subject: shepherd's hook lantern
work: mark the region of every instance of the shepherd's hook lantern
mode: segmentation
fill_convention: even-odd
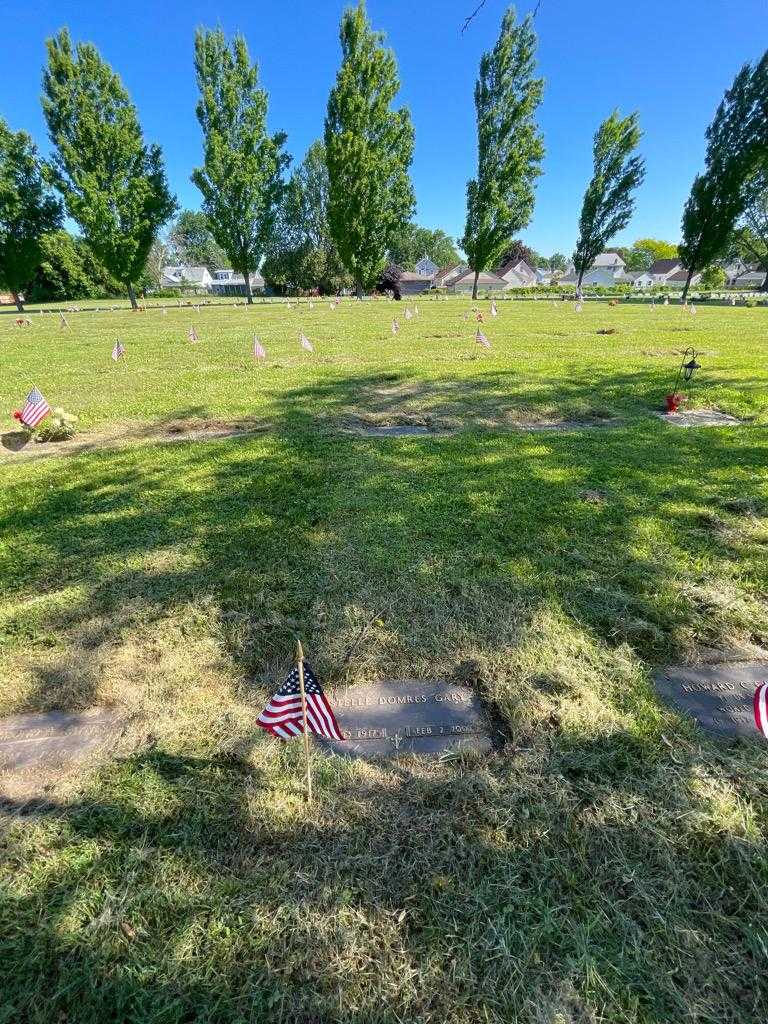
[[[668,412],[675,412],[680,404],[681,397],[678,390],[681,381],[687,382],[691,381],[697,370],[701,368],[701,364],[697,360],[698,353],[692,347],[685,350],[677,374],[673,390],[666,398],[667,408]]]

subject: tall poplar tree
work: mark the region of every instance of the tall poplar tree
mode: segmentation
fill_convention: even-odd
[[[693,275],[724,254],[730,244],[734,227],[748,205],[754,176],[768,168],[768,50],[756,65],[745,64],[737,74],[731,87],[727,90],[707,131],[707,147],[704,172],[695,178],[683,214],[682,226],[683,240],[678,250],[688,272],[682,299],[686,300]]]
[[[594,138],[593,149],[594,169],[592,178],[585,193],[579,224],[579,236],[574,257],[574,265],[578,275],[577,290],[581,287],[583,276],[612,237],[624,228],[630,221],[634,207],[634,192],[644,179],[645,170],[643,157],[633,154],[641,137],[637,112],[622,119],[615,110],[600,126]]]
[[[201,29],[195,35],[195,67],[200,96],[196,111],[203,135],[204,165],[193,171],[192,180],[203,195],[203,208],[216,241],[223,249],[235,269],[244,275],[247,302],[252,303],[250,275],[255,272],[271,240],[284,188],[282,175],[291,158],[282,150],[287,137],[282,131],[270,136],[267,132],[268,94],[259,84],[258,67],[251,63],[244,38],[237,34],[229,46],[222,30],[212,31]]]
[[[117,74],[102,59],[92,43],[78,44],[74,52],[68,31],[64,29],[47,42],[48,63],[43,76],[43,108],[54,150],[49,165],[51,179],[62,195],[69,215],[77,222],[86,241],[96,257],[126,289],[134,309],[137,305],[134,286],[143,273],[149,251],[161,226],[176,212],[176,200],[169,191],[159,145],[145,145],[137,111]]]
[[[45,234],[55,231],[61,225],[62,215],[61,204],[50,193],[44,183],[35,145],[25,132],[13,133],[0,116],[0,283],[10,290],[19,311],[23,311],[21,293],[31,282],[42,260],[42,239]]]
[[[367,17],[364,2],[360,0],[358,7],[345,10],[340,27],[342,63],[328,101],[324,138],[329,176],[329,224],[340,258],[354,280],[358,296],[375,281],[385,265],[387,250],[396,235],[410,219],[415,207],[415,199],[408,171],[413,156],[414,134],[410,114],[406,108],[390,109],[400,85],[394,53],[383,46],[383,34],[373,30]]]
[[[473,298],[477,298],[477,283],[480,272],[496,265],[519,231],[527,226],[532,216],[535,198],[535,180],[541,173],[544,145],[535,120],[535,113],[543,95],[543,80],[534,76],[537,39],[530,14],[518,26],[514,8],[510,6],[503,18],[499,37],[493,49],[482,56],[474,95],[477,119],[478,149],[478,175],[467,183],[467,215],[464,235],[460,242],[474,273]]]

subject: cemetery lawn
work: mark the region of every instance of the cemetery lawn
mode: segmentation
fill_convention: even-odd
[[[587,305],[510,301],[482,326],[493,348],[475,346],[469,301],[418,301],[419,318],[405,322],[405,303],[285,305],[69,315],[70,329],[33,312],[31,329],[0,316],[0,408],[8,418],[32,385],[77,417],[88,449],[40,458],[0,451],[0,713],[113,704],[133,718],[118,759],[63,784],[38,805],[8,808],[0,836],[0,1021],[101,1023],[470,1024],[720,1024],[768,1020],[768,863],[766,746],[711,740],[654,698],[652,671],[705,649],[768,649],[768,325],[767,310]],[[305,806],[300,743],[283,748],[255,727],[255,716],[287,670],[297,634],[321,680],[332,686],[383,678],[452,678],[477,688],[508,735],[505,749],[490,756],[371,764],[314,758],[316,803]],[[654,417],[690,344],[703,366],[690,392],[692,406],[718,408],[745,421],[740,428],[676,429]],[[399,424],[430,427],[429,437],[358,437],[365,426]],[[240,437],[169,441],[189,427],[241,431]],[[266,365],[252,362],[254,333],[268,350]],[[119,337],[128,355],[115,365],[109,351]],[[316,346],[313,355],[298,348],[300,329]]]

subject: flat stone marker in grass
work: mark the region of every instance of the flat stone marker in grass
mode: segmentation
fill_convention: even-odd
[[[654,415],[666,422],[678,427],[717,426],[741,426],[741,421],[734,417],[713,409],[702,409],[698,410],[687,410],[670,413],[655,411]]]
[[[93,708],[81,713],[57,711],[16,715],[0,720],[0,797],[30,797],[42,794],[51,782],[74,767],[106,754],[124,729],[125,719],[118,711],[104,708]]]
[[[433,435],[437,433],[424,426],[410,425],[394,425],[392,426],[359,426],[355,431],[359,436],[376,438],[395,437],[428,436]]]
[[[655,677],[656,687],[662,697],[681,711],[690,715],[705,730],[723,736],[760,739],[760,735],[754,723],[753,702],[754,693],[758,684],[768,680],[768,660],[730,662],[697,666],[676,666],[666,668]]]
[[[351,757],[391,757],[405,754],[438,755],[469,750],[485,752],[492,750],[491,724],[472,690],[443,681],[402,680],[381,682],[343,688],[327,693],[343,733],[347,738],[344,742],[318,740],[318,745],[329,752]]]

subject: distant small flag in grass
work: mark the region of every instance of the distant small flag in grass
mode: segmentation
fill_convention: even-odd
[[[577,302],[575,306],[575,312],[580,313],[582,312],[583,307],[581,302]]]
[[[299,335],[299,340],[301,348],[309,352],[313,352],[314,350],[312,344],[302,331]]]
[[[420,315],[419,314],[418,306],[415,306],[414,309],[414,315],[416,316]]]
[[[118,339],[112,349],[111,358],[116,362],[124,355],[126,350],[124,344]]]
[[[492,301],[491,304],[490,308],[491,316],[495,318],[496,316],[497,318],[498,312],[497,307],[495,301]]]
[[[27,397],[25,405],[17,417],[23,425],[31,428],[37,426],[50,412],[50,407],[37,387],[34,387]]]
[[[397,335],[399,333],[400,327],[399,323],[395,318],[392,322],[391,330],[393,335]]]
[[[413,315],[410,309],[406,307],[405,315],[405,319],[409,321],[411,320]]]
[[[188,338],[191,343],[195,343],[199,341],[198,335],[194,326],[191,326],[188,332]]]
[[[294,666],[282,685],[273,696],[256,721],[259,726],[280,739],[289,740],[304,733],[304,726],[298,666]],[[329,702],[318,680],[308,662],[303,661],[303,669],[307,725],[309,732],[328,739],[341,740],[345,738],[342,733]]]
[[[756,726],[766,739],[768,739],[768,681],[763,681],[757,687],[754,696],[754,716]]]
[[[669,305],[669,301],[668,297],[665,297],[663,304],[664,306],[668,306]]]
[[[313,302],[311,300],[309,303],[309,310],[313,310],[314,306]]]
[[[266,351],[262,344],[257,336],[254,336],[253,352],[255,360],[266,359]]]
[[[162,308],[162,315],[167,315],[167,309],[164,305]]]
[[[60,324],[61,328],[69,328],[68,322],[63,312],[60,310]]]
[[[469,319],[469,311],[465,311],[463,318],[465,321]]]
[[[483,332],[478,328],[475,337],[476,343],[489,350],[491,346],[489,341]]]
[[[695,306],[692,303],[690,306],[690,311],[691,315],[696,315],[697,311]]]

